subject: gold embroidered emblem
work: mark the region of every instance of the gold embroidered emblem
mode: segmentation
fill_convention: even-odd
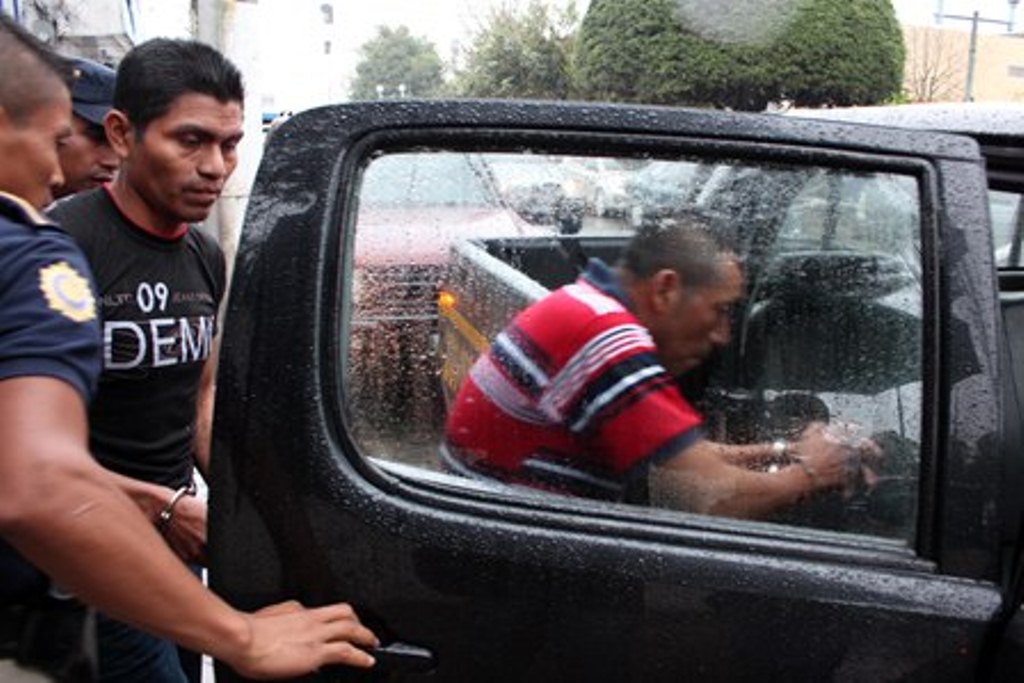
[[[39,270],[40,288],[50,308],[75,322],[85,322],[96,318],[96,303],[87,279],[66,262],[62,261]]]

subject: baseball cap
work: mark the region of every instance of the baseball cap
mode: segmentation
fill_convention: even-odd
[[[105,116],[112,107],[116,73],[113,69],[92,61],[74,57],[71,61],[75,72],[75,79],[72,86],[72,107],[75,114],[93,124],[102,125]]]

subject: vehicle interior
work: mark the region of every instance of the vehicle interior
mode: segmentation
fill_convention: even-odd
[[[659,165],[680,164],[677,210],[699,211],[711,217],[743,261],[748,294],[734,312],[732,343],[702,367],[679,379],[681,390],[704,413],[710,433],[720,440],[739,443],[797,437],[812,420],[851,425],[858,438],[872,438],[888,453],[876,484],[843,498],[810,501],[777,517],[781,523],[906,539],[914,535],[919,451],[922,366],[922,284],[916,178],[906,175],[776,163],[659,158]],[[463,239],[477,242],[488,254],[550,290],[573,281],[594,256],[612,264],[633,230],[636,215],[651,221],[665,220],[664,206],[653,212],[637,206],[617,217],[585,215],[578,234],[567,234],[552,222],[546,235],[475,238],[470,225],[450,244],[453,255]],[[502,308],[474,273],[461,272],[454,255],[439,273],[438,291],[461,290],[462,313],[481,339],[490,339],[533,294],[521,299],[497,321],[493,312]],[[441,318],[414,336],[437,340],[415,356],[430,355],[428,374],[447,383],[446,392],[414,392],[434,403],[451,398],[475,351],[455,350],[446,338],[456,334]],[[516,153],[520,164],[548,164],[537,176],[547,184],[559,168],[585,166],[572,157]],[[373,420],[361,433],[368,442],[401,441],[401,434]],[[417,434],[414,442],[439,442],[444,413],[435,406],[402,414],[436,415],[435,434]],[[394,459],[436,470],[418,450],[388,449]],[[407,386],[423,386],[424,363],[417,361],[402,382]],[[411,335],[398,333],[389,343],[413,344]],[[634,159],[630,166],[638,174],[650,160]],[[365,357],[350,364],[367,374]],[[350,378],[355,387],[362,381],[358,372]],[[357,413],[366,400],[352,402]],[[384,353],[368,347],[359,353]],[[429,198],[419,193],[417,204]]]

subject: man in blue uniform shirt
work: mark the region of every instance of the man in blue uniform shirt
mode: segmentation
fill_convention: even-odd
[[[50,671],[36,680],[85,680],[89,674],[86,656],[61,659],[52,646],[59,636],[43,617],[47,580],[36,567],[65,589],[115,616],[156,634],[217,657],[248,677],[295,677],[332,663],[369,667],[374,659],[362,649],[376,646],[376,639],[345,604],[309,609],[287,602],[251,615],[238,612],[210,593],[175,557],[150,523],[88,452],[86,411],[99,371],[99,341],[95,297],[88,268],[72,240],[37,212],[52,200],[52,189],[63,181],[56,152],[72,131],[67,66],[0,12],[0,159],[0,309],[0,653],[0,680],[32,680],[26,669]],[[85,660],[84,670],[72,666]]]

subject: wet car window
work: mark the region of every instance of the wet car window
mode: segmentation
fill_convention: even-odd
[[[921,219],[917,178],[897,173],[706,158],[646,159],[496,152],[470,153],[439,150],[382,154],[368,161],[363,171],[352,245],[353,285],[350,292],[349,345],[344,350],[347,420],[363,453],[380,462],[397,462],[448,475],[457,485],[461,474],[446,464],[443,445],[446,419],[469,371],[516,314],[551,291],[574,281],[592,257],[613,265],[635,230],[692,210],[711,217],[744,266],[743,297],[731,310],[731,342],[697,371],[677,379],[681,391],[703,415],[708,438],[733,445],[796,439],[813,422],[825,423],[852,443],[870,440],[879,456],[842,491],[816,495],[765,517],[770,522],[914,541],[921,434],[922,360]],[[685,502],[652,478],[646,499],[623,502],[687,509]],[[624,174],[616,203],[597,202],[604,168]],[[514,429],[498,438],[515,441]],[[478,430],[495,429],[483,421]]]
[[[410,206],[474,206],[497,205],[498,201],[485,176],[486,170],[480,163],[465,155],[452,154],[411,157],[404,155],[393,155],[382,158],[374,164],[365,176],[361,201],[364,206],[375,208],[404,208]]]
[[[989,203],[993,229],[993,236],[997,267],[1003,268],[1017,268],[1024,267],[1024,256],[1021,252],[1022,240],[1024,240],[1024,216],[1021,209],[1021,194],[1017,192],[989,190]]]
[[[445,152],[430,154],[394,154],[381,157],[369,164],[362,179],[354,253],[349,386],[356,434],[368,442],[389,438],[397,453],[409,450],[408,444],[435,444],[443,409],[438,383],[436,294],[452,241],[477,234],[516,235],[524,230],[524,222],[504,204],[490,170],[478,155]]]

